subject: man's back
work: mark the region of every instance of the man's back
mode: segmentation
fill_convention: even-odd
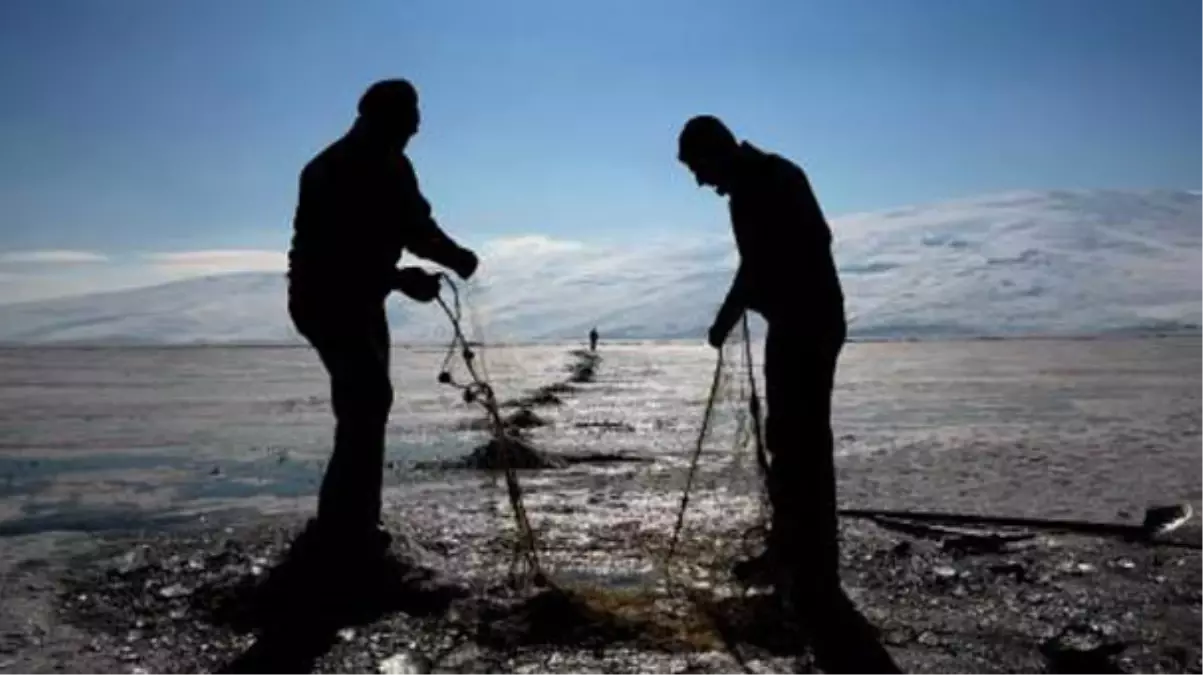
[[[800,314],[819,321],[844,323],[843,296],[831,250],[832,238],[831,231],[805,174],[797,165],[778,155],[765,152],[748,143],[740,145],[741,169],[732,191],[729,205],[736,242],[749,279],[752,306],[763,312],[770,320],[795,318]]]
[[[301,173],[292,244],[289,254],[289,276],[294,290],[322,289],[385,294],[389,276],[400,259],[408,227],[414,219],[429,216],[429,207],[419,192],[412,168],[404,155],[386,152],[360,138],[352,131],[329,146],[310,161]]]

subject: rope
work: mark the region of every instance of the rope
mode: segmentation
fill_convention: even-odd
[[[664,565],[667,576],[671,577],[670,563],[675,554],[676,547],[683,527],[685,515],[688,508],[693,483],[709,428],[723,370],[723,352],[719,350],[709,394],[698,436],[696,440],[682,496]]]
[[[525,559],[528,570],[536,584],[547,583],[539,563],[536,538],[525,509],[522,490],[516,471],[509,460],[511,449],[493,389],[483,374],[484,366],[482,362],[478,373],[475,355],[462,329],[462,305],[458,288],[452,279],[440,272],[439,276],[452,291],[452,307],[440,295],[435,298],[453,327],[453,336],[439,374],[439,382],[461,389],[466,403],[479,402],[486,411],[498,449],[507,488],[508,497],[519,535],[519,547],[515,550],[515,555]],[[449,368],[456,352],[456,347],[462,345],[460,355],[472,382],[462,385],[455,382],[450,373]]]
[[[671,564],[675,554],[689,506],[694,482],[703,449],[710,430],[725,365],[724,352],[718,349],[713,377],[699,432],[694,445],[689,468],[668,550],[662,562],[662,568],[668,593],[673,596],[679,590],[699,613],[708,619],[728,652],[744,672],[754,672],[740,650],[739,641],[731,625],[719,612],[705,603],[700,593],[686,586],[678,584],[673,577]],[[744,342],[744,359],[749,389],[749,411],[752,417],[752,427],[756,448],[757,464],[762,475],[767,475],[768,465],[761,431],[759,399],[756,390],[747,313],[742,316],[742,330]],[[742,416],[736,432],[736,444],[738,450],[745,442]]]
[[[667,554],[664,563],[667,574],[682,530],[686,512],[688,508],[694,481],[704,444],[709,432],[724,367],[724,352],[720,349],[717,356],[714,373],[702,421],[691,458],[690,464]],[[755,379],[755,374],[747,312],[744,313],[741,320],[744,346],[744,362],[749,390],[748,398],[758,467],[762,478],[768,477],[769,465],[762,430],[759,400]],[[742,445],[740,437],[743,423],[737,433],[736,446]]]
[[[494,438],[497,442],[509,500],[519,535],[515,562],[523,557],[536,585],[556,587],[540,567],[536,538],[523,502],[523,492],[515,470],[509,460],[510,446],[492,386],[488,383],[483,364],[471,348],[462,328],[463,308],[458,287],[447,275],[439,274],[441,281],[445,281],[451,292],[451,305],[440,295],[435,298],[452,325],[453,335],[438,376],[439,382],[462,390],[465,403],[479,402],[488,414]],[[718,355],[700,430],[693,449],[690,466],[667,553],[663,562],[667,590],[672,595],[676,589],[681,589],[698,612],[709,619],[728,651],[745,672],[753,672],[740,652],[737,638],[725,618],[705,604],[699,593],[687,587],[681,588],[673,581],[671,566],[684,524],[702,451],[709,433],[724,371],[724,352],[720,349]],[[746,312],[742,319],[745,361],[754,439],[756,443],[757,461],[762,474],[767,473],[768,467],[761,430],[759,400],[756,389],[747,316]],[[449,370],[458,349],[471,381],[465,384],[456,383]]]
[[[750,393],[749,408],[752,419],[754,438],[756,445],[756,459],[762,478],[766,478],[770,469],[762,433],[761,420],[761,408],[756,386],[754,365],[751,348],[750,332],[747,311],[743,315],[742,322],[746,370]]]
[[[470,347],[462,327],[463,307],[458,287],[450,277],[440,273],[439,277],[451,291],[451,305],[440,295],[435,298],[453,328],[453,337],[440,368],[439,382],[461,389],[466,403],[479,402],[487,413],[499,450],[509,500],[519,534],[521,549],[515,552],[525,557],[528,567],[537,583],[549,583],[539,564],[536,538],[525,509],[522,489],[515,470],[508,460],[510,449],[509,442],[493,389],[484,374],[483,360],[478,373],[476,355]],[[682,531],[702,450],[710,429],[724,368],[723,351],[719,349],[713,377],[700,431],[696,440],[685,487],[664,564],[666,575],[671,579],[671,562]],[[767,470],[760,425],[759,408],[751,356],[750,333],[745,312],[742,323],[754,432],[758,459],[762,472]],[[455,382],[449,370],[458,348],[472,382],[465,384]]]
[[[462,328],[463,306],[457,284],[444,273],[437,276],[451,291],[451,306],[440,293],[435,299],[451,324],[453,336],[440,368],[439,382],[462,390],[465,403],[479,402],[488,415],[494,438],[497,442],[509,500],[521,542],[519,554],[525,557],[529,569],[537,581],[547,582],[539,564],[536,538],[525,509],[522,489],[515,470],[509,460],[510,446],[493,388],[488,382],[482,360],[478,372],[476,355],[471,348]],[[723,351],[719,349],[703,419],[691,458],[690,466],[664,564],[667,575],[671,577],[670,565],[682,532],[702,451],[709,432],[724,367]],[[761,428],[759,399],[755,381],[747,312],[742,315],[742,328],[751,414],[757,461],[762,475],[767,475],[768,465]],[[454,381],[449,369],[456,354],[457,346],[471,383],[461,384]]]

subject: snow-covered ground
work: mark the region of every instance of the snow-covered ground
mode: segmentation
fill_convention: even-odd
[[[1124,332],[1200,332],[1203,252],[1201,195],[1196,191],[1046,191],[1013,193],[832,219],[853,336],[894,338],[981,335],[1073,335]],[[736,260],[729,234],[717,233],[713,238],[686,242],[652,238],[617,248],[530,236],[494,242],[483,248],[481,273],[468,290],[469,302],[488,341],[578,339],[594,324],[608,338],[702,338],[729,283]],[[290,342],[296,339],[285,309],[285,281],[281,273],[252,272],[191,279],[148,288],[0,306],[0,341],[27,343],[74,341],[152,343]],[[437,307],[398,301],[390,303],[390,318],[398,341],[444,340],[450,333]]]
[[[0,451],[0,667],[22,673],[58,670],[223,672],[257,637],[213,622],[209,607],[254,607],[229,590],[249,587],[312,511],[332,425],[324,375],[311,349],[278,347],[36,347],[0,348]],[[1079,519],[1138,524],[1146,506],[1184,501],[1200,512],[1200,338],[948,341],[853,343],[841,363],[835,409],[840,506]],[[844,518],[841,543],[843,581],[907,672],[1061,671],[1044,663],[1039,648],[1068,625],[1126,648],[1117,668],[1126,672],[1197,671],[1199,552],[1056,534],[981,555]],[[504,482],[477,471],[418,471],[407,461],[465,453],[484,437],[464,428],[481,415],[436,381],[440,351],[396,348],[393,374],[399,396],[390,426],[384,521],[409,551],[453,576],[477,580],[469,603],[441,618],[400,612],[342,633],[318,672],[367,672],[393,654],[441,655],[443,669],[488,672],[504,662],[511,670],[729,672],[739,667],[718,651],[682,653],[643,643],[596,648],[545,638],[523,609],[516,622],[473,609],[515,605],[512,593],[499,583],[511,568],[514,526]],[[588,465],[521,474],[523,501],[537,537],[540,565],[557,584],[610,596],[655,599],[653,615],[676,627],[689,610],[662,597],[661,555],[670,539],[714,360],[714,352],[693,342],[602,344],[595,379],[563,394],[563,404],[536,409],[552,425],[530,432],[535,445],[560,452],[601,451],[640,455],[649,462]],[[747,551],[749,527],[757,523],[757,478],[750,450],[733,451],[738,383],[727,381],[716,431],[705,446],[677,556],[675,582],[712,591],[732,618],[746,617],[762,604],[725,582],[730,562]],[[564,379],[580,345],[487,348],[484,359],[503,398]],[[749,668],[779,672],[799,669],[778,646],[805,644],[773,617],[763,621],[732,621]],[[482,638],[484,621],[540,636],[518,644]],[[1197,549],[1198,516],[1179,533]],[[739,375],[738,345],[731,345],[730,361]]]
[[[841,362],[834,410],[844,504],[964,509],[1114,519],[1119,509],[1139,514],[1149,502],[1199,499],[1200,359],[1199,338],[863,343],[849,345]],[[333,434],[326,377],[311,349],[274,347],[74,348],[23,347],[0,352],[0,532],[71,525],[97,529],[156,516],[238,507],[292,510],[314,495]],[[596,380],[564,395],[562,405],[536,408],[551,425],[530,432],[536,446],[560,452],[622,452],[655,460],[646,464],[580,467],[523,478],[537,502],[539,486],[568,477],[652,481],[674,495],[693,447],[713,371],[714,352],[695,343],[602,344]],[[397,396],[389,431],[390,486],[399,493],[415,489],[477,489],[484,477],[477,473],[412,471],[412,462],[466,454],[487,438],[469,426],[483,414],[436,380],[442,351],[396,348],[393,373]],[[566,378],[574,344],[487,349],[484,358],[500,397],[511,398]],[[744,405],[735,380],[726,383],[715,429],[703,457],[707,474],[728,482],[737,456],[748,474],[755,465],[747,453],[733,453],[736,413]],[[737,348],[730,361],[738,376]]]

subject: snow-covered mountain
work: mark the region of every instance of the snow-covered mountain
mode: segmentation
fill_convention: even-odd
[[[1129,331],[1200,331],[1202,247],[1200,191],[1050,191],[1013,193],[832,219],[853,336],[867,337],[910,337],[1099,334]],[[638,242],[620,248],[528,237],[495,242],[482,251],[481,277],[467,289],[468,302],[488,341],[579,338],[595,323],[606,338],[701,338],[730,281],[736,261],[729,233],[721,232],[709,240]],[[0,307],[0,341],[32,343],[62,342],[205,343],[297,340],[285,310],[285,277],[275,273],[242,273],[186,280],[148,288]],[[442,340],[450,335],[438,306],[391,301],[390,318],[397,341]]]

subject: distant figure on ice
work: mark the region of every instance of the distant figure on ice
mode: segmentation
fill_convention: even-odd
[[[719,195],[729,197],[729,212],[741,263],[709,333],[708,343],[718,350],[746,310],[758,311],[768,323],[764,359],[767,404],[766,445],[772,461],[766,482],[773,513],[766,551],[761,557],[737,563],[734,573],[744,581],[775,585],[778,594],[795,609],[806,613],[820,631],[834,628],[836,617],[863,622],[843,593],[839,575],[838,533],[831,405],[837,359],[846,338],[844,298],[831,250],[832,235],[804,171],[786,159],[738,140],[720,120],[712,116],[697,116],[688,121],[680,134],[678,159],[691,170],[700,186],[712,186]],[[865,646],[829,656],[825,672],[896,670],[886,652],[870,638]],[[832,636],[835,643],[848,638],[847,624],[842,626],[843,637]]]
[[[478,267],[477,255],[451,240],[436,223],[405,151],[408,141],[418,132],[420,119],[417,90],[406,80],[396,79],[377,82],[368,88],[358,102],[358,116],[350,130],[311,160],[301,172],[289,266],[289,311],[296,328],[316,350],[330,377],[332,405],[336,421],[333,452],[320,488],[317,516],[293,545],[293,553],[317,553],[321,563],[341,564],[340,569],[362,570],[386,553],[391,539],[380,523],[386,428],[394,394],[390,379],[390,338],[384,300],[395,289],[420,302],[431,302],[439,292],[439,278],[417,267],[396,268],[404,250],[453,270],[467,280]]]
[[[590,347],[591,351],[596,351],[599,335],[596,327],[594,327],[590,330],[589,335]]]

